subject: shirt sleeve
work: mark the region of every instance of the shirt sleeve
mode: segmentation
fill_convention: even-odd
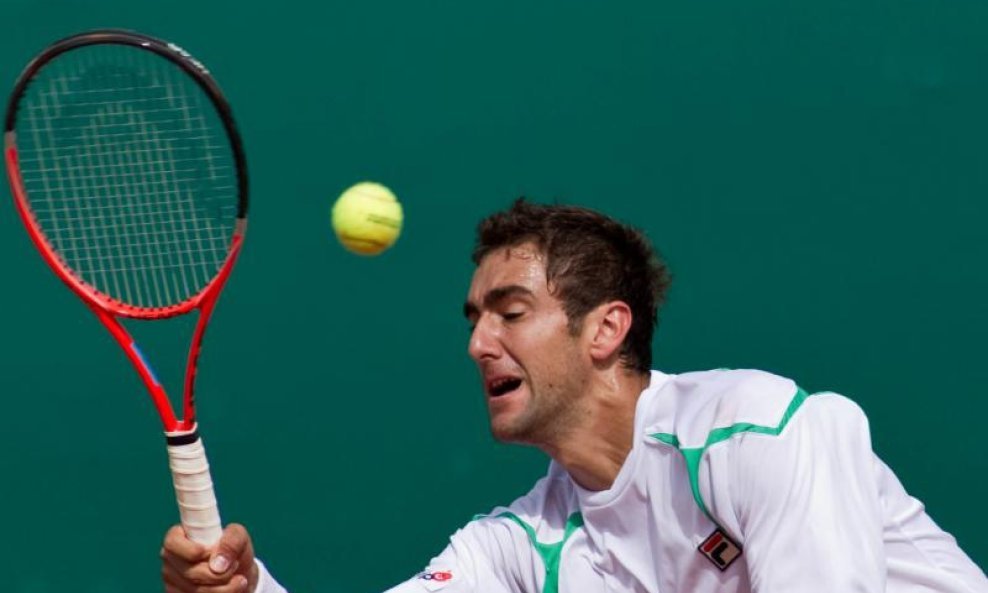
[[[753,592],[798,591],[802,593],[880,593],[885,591],[886,567],[882,531],[882,511],[867,420],[858,405],[834,393],[810,396],[779,435],[749,433],[737,440],[732,478],[734,507],[743,538],[744,553]]]
[[[265,566],[260,560],[255,558],[255,564],[257,565],[259,576],[257,585],[254,591],[256,593],[288,593],[271,575]]]
[[[527,593],[540,593],[543,589],[546,572],[542,559],[538,559],[526,531],[513,521],[498,515],[480,516],[454,533],[445,549],[430,561],[424,570],[386,591],[386,593]],[[288,593],[274,578],[260,560],[255,559],[259,572],[259,581],[254,593]],[[499,506],[495,511],[508,509]]]
[[[504,519],[488,518],[473,521],[452,536],[448,545],[440,554],[431,560],[426,568],[406,581],[390,589],[385,593],[431,593],[440,591],[444,593],[527,593],[539,590],[534,579],[522,576],[518,570],[519,559],[528,556],[527,543]],[[276,581],[260,560],[254,559],[260,571],[258,583],[254,593],[288,593],[285,589]]]
[[[425,569],[408,580],[387,591],[386,593],[431,593],[440,591],[444,593],[527,593],[537,591],[534,579],[526,578],[518,569],[520,560],[530,555],[527,541],[502,519],[486,518],[471,522],[452,536],[448,545],[439,555],[432,559]]]

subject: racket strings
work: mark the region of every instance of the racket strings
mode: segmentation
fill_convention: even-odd
[[[218,272],[229,253],[239,199],[236,168],[222,124],[205,93],[178,66],[148,51],[125,46],[94,46],[70,51],[43,67],[22,101],[18,114],[17,131],[22,178],[33,216],[48,241],[68,268],[98,291],[135,307],[152,308],[178,304],[199,293]]]

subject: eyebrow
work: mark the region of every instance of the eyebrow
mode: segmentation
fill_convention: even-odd
[[[534,296],[534,293],[529,289],[520,285],[508,285],[492,289],[485,294],[483,298],[483,308],[494,308],[499,302],[514,296]],[[477,305],[467,300],[463,307],[463,314],[468,319],[479,313],[479,309]]]

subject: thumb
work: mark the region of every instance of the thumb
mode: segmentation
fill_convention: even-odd
[[[243,526],[232,524],[225,529],[210,556],[209,565],[211,571],[216,574],[221,574],[228,571],[250,546],[250,538]]]

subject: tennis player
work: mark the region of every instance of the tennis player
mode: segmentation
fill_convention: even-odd
[[[679,374],[651,370],[650,346],[658,307],[669,283],[666,268],[640,233],[596,212],[576,207],[537,205],[521,200],[481,222],[473,260],[477,265],[463,311],[472,327],[468,350],[480,371],[493,434],[498,440],[537,446],[552,458],[548,471],[527,494],[464,525],[423,570],[390,592],[566,593],[903,592],[988,593],[986,576],[904,490],[892,472],[872,451],[867,419],[858,406],[838,393],[808,393],[789,379],[754,370],[719,370]],[[170,593],[284,592],[253,554],[251,540],[242,525],[230,525],[216,548],[207,549],[187,539],[178,525],[167,532],[162,553],[165,590]]]

